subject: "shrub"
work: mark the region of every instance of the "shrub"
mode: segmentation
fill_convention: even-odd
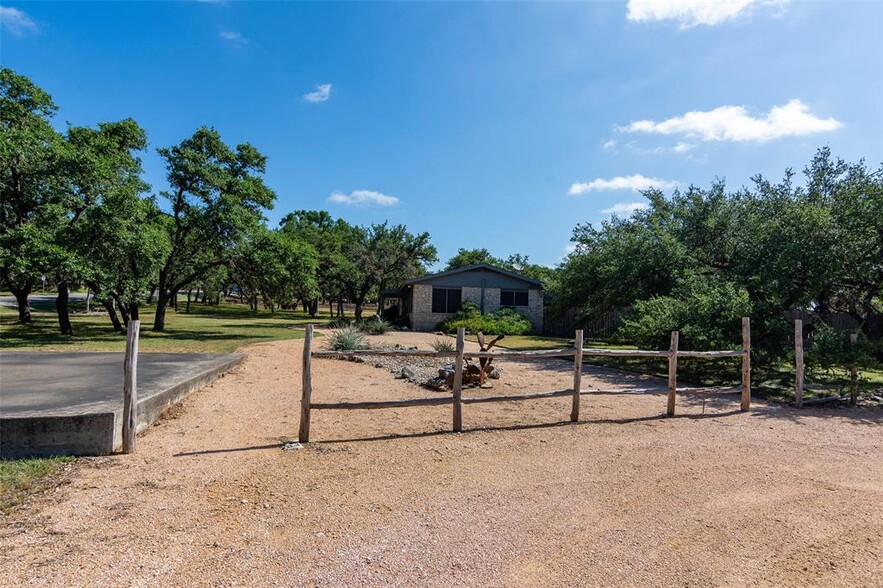
[[[436,338],[431,344],[432,348],[436,351],[443,352],[450,352],[455,351],[455,343],[449,339],[440,338]]]
[[[840,332],[830,326],[823,324],[816,327],[806,353],[806,364],[811,372],[822,372],[829,376],[848,378],[850,370],[854,365],[857,369],[873,364],[873,344],[863,335],[859,336],[856,343],[852,343],[848,334]]]
[[[365,333],[373,335],[382,335],[392,330],[392,324],[377,315],[367,320],[361,322],[358,326]]]
[[[671,331],[680,331],[680,346],[685,349],[700,350],[717,350],[737,347],[741,342],[741,317],[751,316],[752,306],[746,291],[732,283],[703,276],[695,276],[680,282],[670,296],[661,296],[636,302],[631,314],[624,319],[618,334],[624,338],[634,341],[640,348],[664,349],[669,347]]]
[[[505,308],[493,314],[482,314],[474,303],[468,301],[463,303],[461,309],[455,313],[453,317],[441,323],[438,328],[447,333],[454,333],[460,327],[464,327],[467,332],[473,334],[479,332],[495,335],[521,335],[531,333],[533,324],[513,309]]]
[[[369,348],[365,335],[361,330],[353,326],[347,326],[340,329],[334,330],[328,338],[329,347],[333,350],[342,351],[349,351]]]

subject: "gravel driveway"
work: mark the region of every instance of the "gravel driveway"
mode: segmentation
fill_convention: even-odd
[[[704,408],[691,397],[679,398],[678,417],[664,419],[664,394],[609,394],[583,397],[582,423],[568,423],[569,398],[464,406],[464,434],[450,434],[450,406],[360,411],[314,411],[311,436],[315,443],[294,452],[279,449],[298,429],[301,340],[247,346],[247,359],[237,370],[190,397],[182,408],[140,437],[135,455],[80,460],[67,475],[68,483],[0,519],[0,566],[3,585],[125,586],[611,586],[725,585],[730,586],[878,586],[883,569],[883,411],[876,409],[791,409],[755,403],[751,413],[740,413],[734,397],[715,399]],[[433,394],[368,365],[317,358],[313,365],[314,401],[410,398]],[[495,391],[524,392],[567,388],[571,364],[510,362]],[[600,388],[646,383],[643,378],[587,368],[583,385]],[[433,336],[401,333],[384,336],[384,342],[423,345]]]

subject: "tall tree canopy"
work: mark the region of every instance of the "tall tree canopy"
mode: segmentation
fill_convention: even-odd
[[[873,171],[862,162],[850,164],[833,157],[827,148],[820,150],[804,172],[805,184],[798,187],[790,170],[778,184],[757,175],[751,187],[729,194],[720,180],[706,190],[694,186],[667,199],[656,189],[645,192],[651,206],[626,218],[613,218],[596,227],[579,224],[573,234],[576,250],[562,263],[558,303],[580,309],[589,317],[617,307],[636,305],[637,317],[631,318],[632,335],[641,330],[637,325],[655,323],[659,332],[685,328],[671,308],[707,308],[704,320],[693,312],[694,322],[710,321],[712,312],[728,305],[750,310],[755,320],[758,342],[768,350],[781,349],[781,335],[787,330],[782,312],[792,308],[807,309],[825,320],[834,312],[847,313],[859,321],[865,333],[878,339],[883,333],[883,308],[880,297],[883,286],[883,168]],[[702,295],[718,301],[711,306],[689,298]],[[737,314],[732,315],[731,333],[738,334]]]
[[[272,207],[276,195],[262,181],[267,159],[248,143],[231,148],[224,143],[216,130],[203,127],[176,146],[158,149],[158,153],[166,161],[167,179],[171,189],[161,194],[168,200],[171,211],[166,224],[171,246],[159,272],[157,288],[158,295],[153,330],[164,331],[166,308],[178,291],[210,269],[229,264],[232,254],[243,241],[246,235],[262,223],[264,210]]]
[[[51,259],[56,252],[55,229],[62,221],[63,212],[59,179],[63,149],[63,137],[52,128],[51,120],[57,109],[50,95],[31,82],[27,77],[19,75],[9,68],[0,68],[0,279],[17,299],[20,322],[29,322],[31,318],[28,302],[28,297],[41,276],[51,264]]]

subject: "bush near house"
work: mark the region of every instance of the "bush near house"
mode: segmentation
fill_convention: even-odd
[[[505,308],[493,314],[482,314],[474,303],[468,301],[463,303],[461,309],[455,313],[453,317],[439,324],[438,329],[448,333],[455,333],[459,327],[464,327],[467,333],[474,333],[481,332],[496,335],[522,335],[529,334],[532,330],[532,324],[513,309]]]

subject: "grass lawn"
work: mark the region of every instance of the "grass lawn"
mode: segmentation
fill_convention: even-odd
[[[327,311],[312,319],[305,313],[294,311],[277,311],[274,315],[264,309],[253,313],[245,305],[223,304],[216,306],[191,305],[191,313],[184,312],[184,303],[179,303],[180,312],[169,309],[166,318],[166,333],[152,333],[154,306],[143,306],[140,313],[142,326],[139,349],[146,352],[230,352],[241,346],[255,342],[302,338],[303,331],[294,327],[310,323],[324,323],[331,319]],[[7,351],[124,351],[126,334],[114,332],[105,312],[84,313],[83,302],[73,302],[71,318],[75,335],[71,337],[58,335],[57,317],[50,305],[35,306],[32,310],[34,321],[29,324],[18,324],[16,309],[0,306],[0,349]]]
[[[64,457],[55,458],[10,460],[0,460],[0,513],[7,513],[10,509],[24,501],[27,495],[50,488],[56,484],[56,474],[65,463],[71,462],[74,458]]]

